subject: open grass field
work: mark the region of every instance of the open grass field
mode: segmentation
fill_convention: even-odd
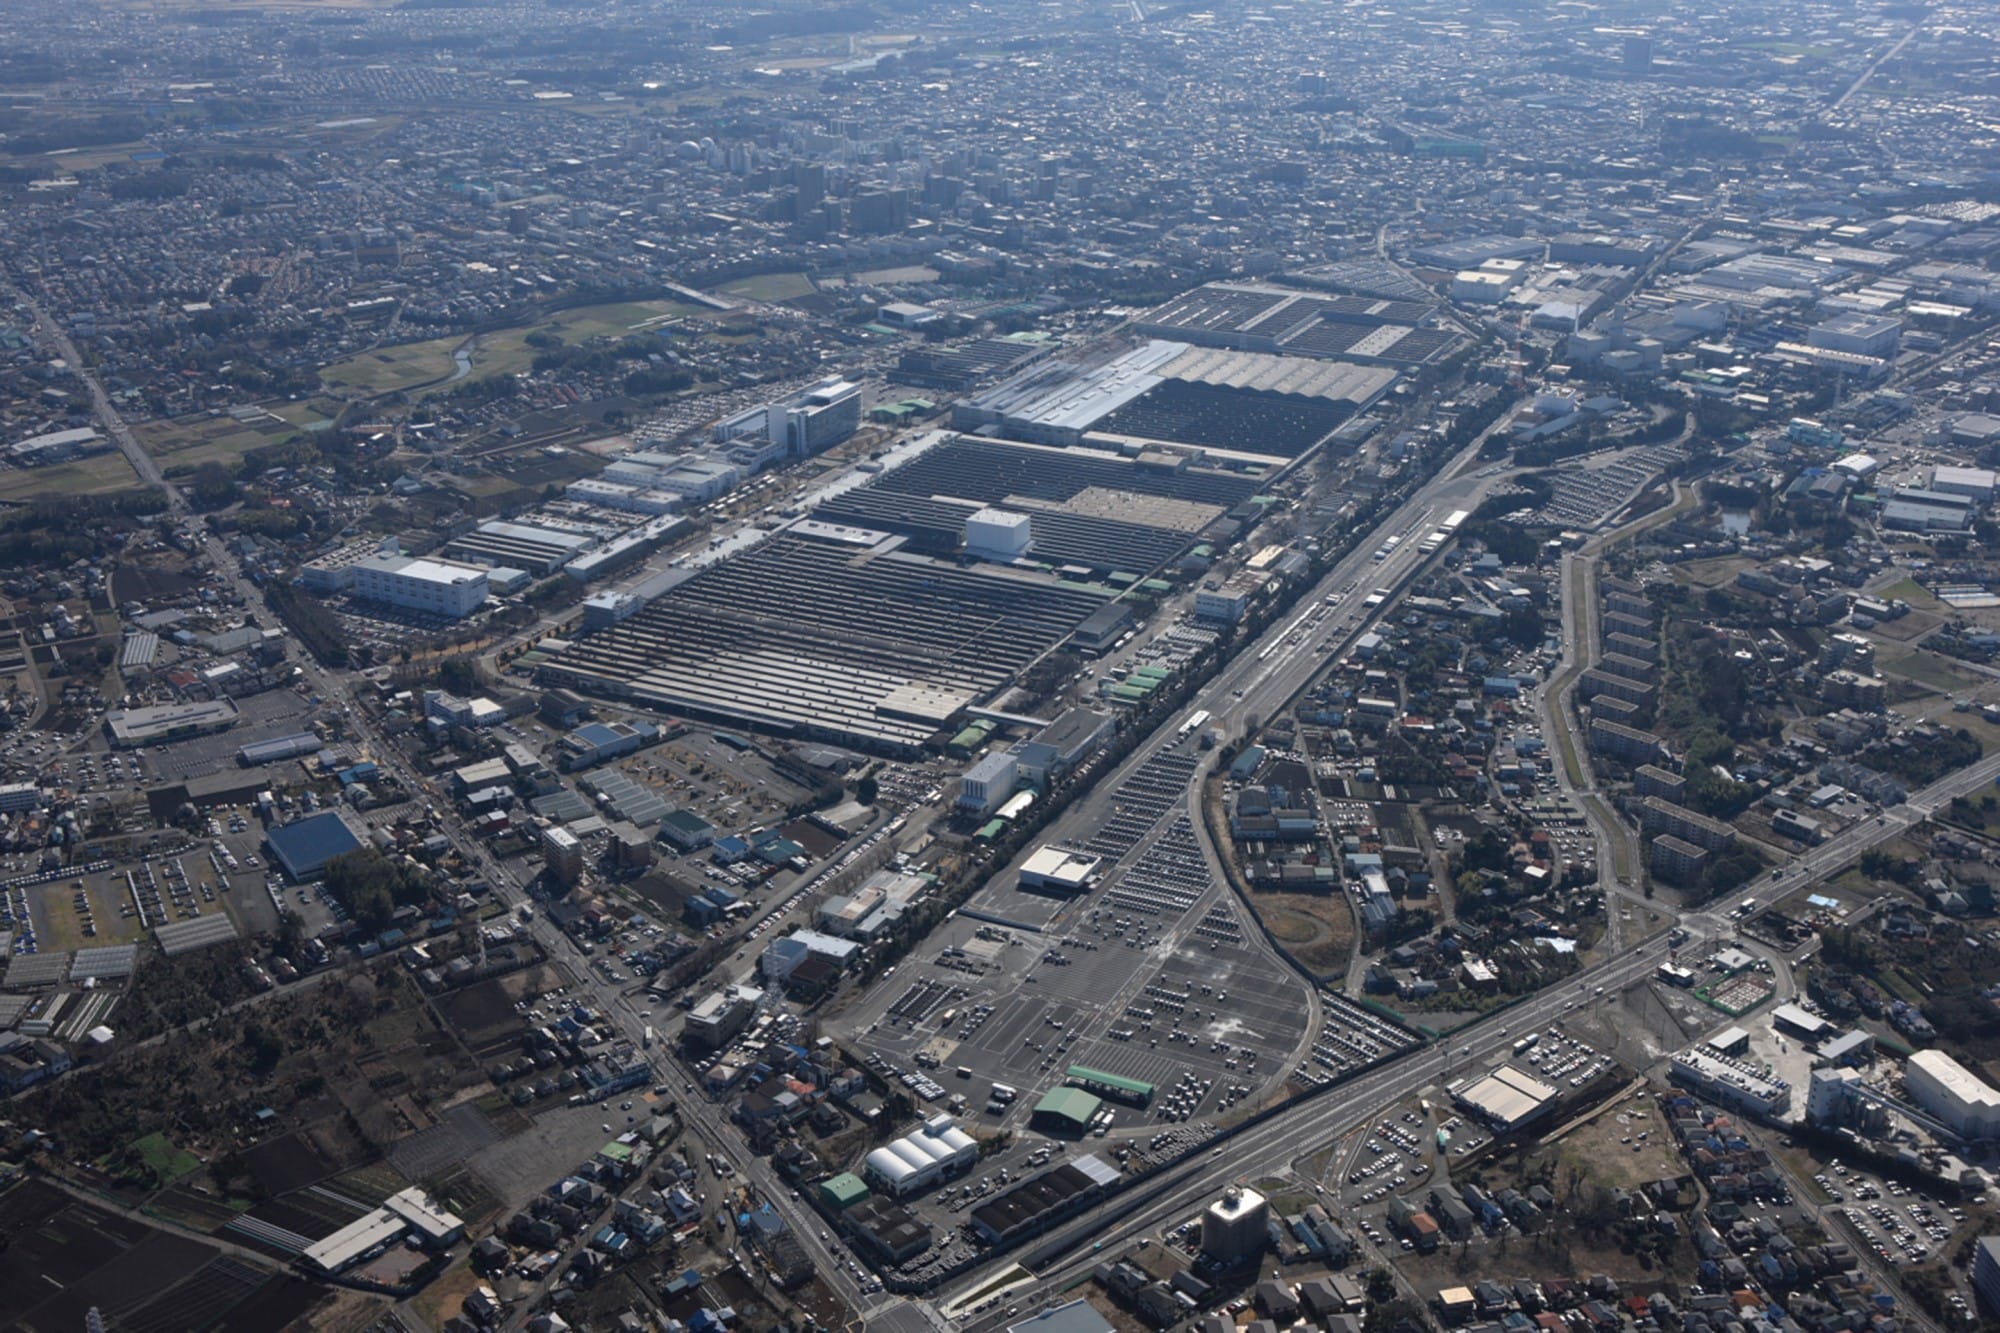
[[[725,293],[753,300],[773,303],[812,294],[816,289],[811,278],[802,273],[786,274],[764,274],[737,280],[723,285],[718,290]]]
[[[375,396],[399,391],[447,377],[455,371],[453,352],[463,340],[455,336],[369,350],[325,367],[320,372],[322,382],[330,391],[362,396]]]
[[[1912,579],[1906,578],[1880,589],[1876,595],[1883,598],[1900,599],[1908,603],[1914,609],[1928,611],[1942,611],[1945,605]]]
[[[133,153],[147,153],[152,146],[140,140],[124,144],[91,146],[87,148],[53,150],[20,154],[0,153],[0,163],[40,168],[49,180],[75,175],[109,165],[129,162]]]
[[[530,334],[545,333],[572,347],[596,338],[616,339],[652,331],[702,309],[694,305],[668,300],[611,303],[566,310],[533,324],[478,335],[472,345],[470,373],[463,382],[476,382],[528,371],[540,350],[526,342]],[[463,340],[453,337],[373,349],[323,368],[320,377],[329,390],[356,396],[376,396],[426,385],[441,389],[458,368],[453,354]]]
[[[45,495],[94,495],[139,487],[139,479],[121,453],[114,450],[94,457],[44,467],[0,469],[0,503],[20,503]]]
[[[1957,670],[1944,658],[1934,653],[1919,649],[1890,661],[1890,652],[1881,653],[1880,669],[1886,674],[1903,677],[1948,693],[1965,691],[1973,688],[1980,682],[1969,674]]]

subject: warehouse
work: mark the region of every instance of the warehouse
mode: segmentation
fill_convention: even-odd
[[[1138,1107],[1150,1105],[1155,1093],[1155,1085],[1082,1065],[1071,1065],[1066,1072],[1066,1078],[1069,1083],[1093,1094]]]
[[[362,843],[338,812],[327,811],[284,825],[276,826],[266,831],[266,840],[273,858],[295,882],[305,882],[320,877],[329,862],[337,857],[361,849]]]
[[[246,767],[261,766],[315,753],[324,747],[325,743],[317,734],[309,731],[296,733],[246,745],[239,749],[237,757],[239,764]]]
[[[1059,847],[1046,846],[1038,849],[1023,864],[1020,871],[1020,887],[1031,890],[1039,889],[1067,895],[1083,892],[1092,884],[1103,858],[1069,851]]]
[[[484,604],[489,594],[487,575],[483,567],[453,561],[382,554],[365,559],[353,567],[352,595],[363,601],[457,619],[467,616]]]
[[[418,1187],[410,1187],[386,1199],[382,1206],[306,1248],[301,1258],[324,1274],[337,1273],[407,1234],[425,1249],[437,1250],[453,1244],[465,1234],[463,1220],[441,1208]]]
[[[923,1122],[915,1131],[867,1154],[863,1166],[869,1177],[888,1194],[902,1198],[932,1186],[953,1175],[969,1170],[979,1157],[976,1141],[952,1123],[950,1116],[940,1113]]]
[[[1484,1077],[1453,1093],[1454,1101],[1501,1134],[1530,1123],[1547,1111],[1557,1097],[1557,1089],[1510,1065],[1503,1065]]]
[[[1089,1153],[1072,1162],[1061,1164],[1025,1181],[991,1201],[972,1209],[970,1223],[988,1243],[999,1245],[1041,1231],[1099,1199],[1104,1191],[1118,1184],[1119,1170]]]
[[[1080,1136],[1089,1130],[1092,1121],[1103,1105],[1100,1098],[1079,1088],[1059,1087],[1052,1089],[1039,1100],[1033,1110],[1032,1128],[1045,1133]]]
[[[234,701],[224,698],[212,701],[109,710],[105,715],[104,724],[113,747],[128,748],[167,742],[226,731],[238,722],[240,714]]]
[[[497,520],[483,523],[471,533],[454,539],[445,549],[447,555],[481,564],[512,566],[539,575],[550,574],[594,544],[597,539],[586,533]]]

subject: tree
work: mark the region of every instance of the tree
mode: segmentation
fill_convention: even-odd
[[[373,848],[365,848],[337,857],[327,865],[326,886],[364,929],[381,930],[389,924],[397,906],[421,904],[429,895],[429,886],[423,875],[405,863],[395,861]]]
[[[873,775],[865,775],[857,781],[855,788],[856,799],[863,805],[874,805],[879,795],[879,783]]]

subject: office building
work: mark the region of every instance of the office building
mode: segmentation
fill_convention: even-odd
[[[1979,1239],[1976,1245],[1972,1270],[1972,1280],[1978,1300],[1988,1317],[2000,1317],[2000,1236],[1987,1236]]]
[[[861,386],[835,377],[815,387],[773,411],[771,439],[775,443],[782,442],[788,455],[797,458],[814,456],[850,437],[860,426],[862,395]]]
[[[557,882],[566,886],[574,886],[581,877],[583,866],[583,849],[580,840],[566,828],[556,825],[543,830],[541,835],[542,853],[550,876]]]
[[[1197,593],[1195,611],[1198,620],[1214,624],[1235,625],[1245,618],[1249,604],[1264,588],[1266,580],[1263,575],[1244,570],[1216,588],[1204,587]]]
[[[381,554],[357,562],[353,567],[352,592],[357,598],[383,605],[458,619],[470,614],[486,602],[489,592],[486,569],[457,561]]]

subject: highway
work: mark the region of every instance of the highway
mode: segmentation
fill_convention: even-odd
[[[1280,1113],[1191,1163],[1162,1170],[1158,1184],[1148,1183],[1057,1228],[1028,1250],[1050,1242],[1069,1242],[1077,1248],[1066,1257],[1037,1271],[1038,1300],[1059,1303],[1065,1287],[1126,1241],[1187,1217],[1217,1196],[1225,1185],[1282,1172],[1299,1156],[1375,1121],[1383,1108],[1414,1096],[1428,1086],[1460,1075],[1509,1050],[1514,1034],[1541,1028],[1581,1005],[1645,979],[1670,953],[1662,937],[1580,974],[1574,982],[1550,989],[1436,1043],[1403,1056]],[[1007,1321],[996,1311],[964,1326],[973,1330],[994,1328]],[[960,1298],[991,1279],[983,1273],[940,1300]],[[1023,1304],[1021,1318],[1034,1307]]]
[[[1475,1067],[1509,1047],[1513,1034],[1534,1029],[1597,997],[1643,981],[1669,953],[1664,937],[1655,937],[1501,1013],[1282,1111],[1209,1155],[1178,1164],[1119,1199],[1054,1229],[1047,1240],[1075,1247],[1036,1275],[1037,1300],[1048,1301],[1113,1247],[1192,1212],[1229,1182],[1285,1170],[1300,1154],[1366,1125],[1386,1106]],[[1467,471],[1483,440],[1468,446],[1383,522],[1254,644],[1247,646],[1189,705],[1207,710],[1234,735],[1281,710],[1332,657],[1347,652],[1380,615],[1360,604],[1377,587],[1399,591],[1430,558],[1419,550],[1421,536],[1453,509],[1472,509],[1512,473],[1503,466]],[[864,1319],[909,1329],[945,1326],[932,1304],[863,1292],[843,1249],[820,1242],[818,1219],[771,1170],[768,1160],[750,1154],[721,1107],[700,1097],[676,1096],[692,1138],[735,1163],[740,1177],[777,1208],[830,1286]],[[1974,793],[2000,778],[2000,753],[1926,787],[1908,801],[1798,856],[1747,892],[1772,901],[1836,873],[1868,850],[1905,832],[1957,796]],[[636,1046],[648,1022],[663,1026],[621,988],[608,982],[539,912],[526,928],[549,957],[563,960],[576,980],[575,997],[595,1009]],[[143,480],[162,489],[177,516],[189,513],[185,500],[132,435],[64,331],[32,304],[38,332],[83,377],[101,423]],[[436,793],[364,714],[347,703],[353,673],[326,671],[293,647],[308,685],[344,712],[379,762],[413,793]],[[530,900],[513,871],[499,864],[442,799],[436,802],[445,830],[510,910]],[[1117,781],[1172,737],[1176,716],[1062,821],[1068,827],[1101,821]],[[206,555],[231,580],[246,607],[261,609],[261,598],[214,535],[202,532]],[[1699,933],[1722,935],[1730,928],[1718,912],[1690,912],[1680,918]],[[678,1088],[686,1079],[658,1045],[649,1053],[657,1080]],[[1600,841],[1600,878],[1619,891],[1607,851]],[[1585,625],[1566,622],[1565,647],[1577,653]],[[960,1297],[991,1279],[984,1269],[953,1293]],[[1391,534],[1403,539],[1380,563],[1373,554]],[[991,1327],[1003,1317],[996,1311],[963,1327]],[[1190,782],[1189,799],[1195,799],[1211,758]],[[1549,726],[1563,726],[1558,710],[1549,711]]]
[[[1036,1296],[1019,1303],[1019,1316],[993,1310],[964,1326],[989,1330],[1056,1300],[1069,1282],[1132,1240],[1190,1215],[1229,1183],[1281,1172],[1301,1154],[1368,1124],[1387,1106],[1505,1052],[1516,1034],[1540,1028],[1583,1002],[1646,981],[1671,952],[1666,935],[1656,934],[1559,986],[1459,1031],[1449,1040],[1412,1052],[1278,1115],[1200,1160],[1165,1168],[1157,1179],[1081,1215],[1016,1253],[1014,1258],[1050,1243],[1073,1242],[1075,1250],[1036,1273]],[[1423,559],[1408,539],[1378,565],[1371,555],[1385,536],[1429,523],[1450,507],[1469,508],[1498,484],[1503,469],[1488,469],[1482,478],[1464,476],[1462,455],[1404,505],[1296,605],[1305,611],[1351,584],[1330,627],[1295,613],[1282,618],[1258,643],[1246,647],[1192,704],[1229,721],[1232,732],[1251,714],[1268,719],[1307,683],[1329,655],[1347,651],[1375,619],[1354,602],[1373,587],[1400,588]],[[1870,849],[1903,833],[1956,797],[1980,790],[2000,778],[2000,754],[1992,755],[1913,794],[1909,801],[1810,849],[1744,892],[1772,901],[1837,873]],[[1736,933],[1725,904],[1676,914],[1680,923],[1700,938],[1727,939]],[[1600,881],[1607,890],[1607,919],[1617,919],[1616,897],[1639,902],[1635,889],[1617,882],[1608,842],[1617,832],[1600,828]],[[1794,991],[1790,959],[1743,939],[1743,946],[1769,958],[1784,1000]],[[992,1279],[985,1269],[939,1297],[940,1305],[963,1299]],[[1566,608],[1565,656],[1575,659],[1587,633]],[[1544,715],[1550,728],[1564,725],[1550,689]],[[1590,544],[1593,552],[1619,535],[1613,532]],[[1591,792],[1574,788],[1579,802]]]

